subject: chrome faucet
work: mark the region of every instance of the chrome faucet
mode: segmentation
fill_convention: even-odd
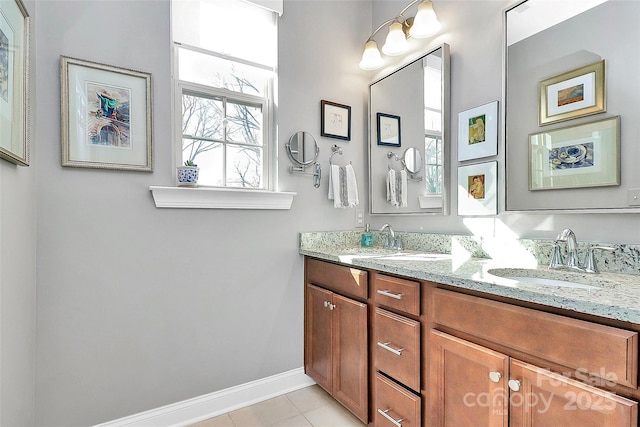
[[[549,268],[554,269],[566,267],[588,273],[599,273],[594,256],[594,250],[603,250],[611,252],[615,252],[617,248],[597,245],[590,245],[587,249],[584,261],[581,266],[578,259],[577,244],[575,234],[572,230],[567,228],[562,231],[557,237],[553,245],[554,248]],[[567,258],[566,263],[563,263],[558,244],[560,242],[566,242],[567,246]]]
[[[390,224],[386,223],[379,229],[380,232],[389,231],[386,237],[383,241],[383,247],[393,249],[400,249],[402,244],[397,241],[401,238],[396,239],[395,233],[393,229]]]
[[[566,266],[570,268],[577,269],[581,269],[578,258],[577,245],[575,233],[571,229],[567,228],[562,231],[557,237],[556,240],[560,242],[567,242],[567,255]]]

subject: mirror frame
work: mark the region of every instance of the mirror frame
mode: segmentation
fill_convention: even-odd
[[[368,125],[369,135],[368,152],[369,196],[369,215],[388,215],[403,216],[410,215],[450,215],[451,187],[451,148],[450,123],[451,119],[450,104],[450,83],[451,79],[450,56],[450,46],[446,43],[441,43],[412,57],[387,74],[378,76],[369,84],[368,115]],[[424,208],[420,211],[403,212],[399,210],[395,212],[373,212],[372,181],[372,148],[374,143],[373,128],[377,126],[375,113],[371,110],[371,89],[373,85],[439,50],[442,50],[442,70],[441,77],[442,99],[441,103],[442,109],[441,125],[442,133],[442,199],[440,208]],[[421,170],[425,171],[424,164]],[[424,161],[426,156],[422,155]]]

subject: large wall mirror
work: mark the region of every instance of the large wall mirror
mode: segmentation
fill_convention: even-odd
[[[640,2],[613,0],[572,0],[546,1],[524,0],[505,11],[506,54],[505,59],[505,209],[511,211],[561,210],[632,211],[640,206],[640,191],[637,199],[633,197],[640,186],[640,144],[638,140],[640,133],[640,58],[638,47],[640,40]]]
[[[449,118],[449,47],[445,44],[370,85],[369,187],[370,191],[370,214],[447,214],[449,202],[448,196]]]

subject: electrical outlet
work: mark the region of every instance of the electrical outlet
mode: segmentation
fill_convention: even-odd
[[[364,210],[362,209],[355,209],[355,227],[358,228],[363,228],[365,227],[364,220]]]

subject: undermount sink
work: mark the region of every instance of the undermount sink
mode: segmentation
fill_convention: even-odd
[[[555,287],[583,289],[599,289],[605,287],[614,287],[615,283],[604,280],[596,276],[589,276],[568,271],[554,271],[518,268],[497,268],[488,270],[489,274],[506,279],[538,285],[544,286]]]

